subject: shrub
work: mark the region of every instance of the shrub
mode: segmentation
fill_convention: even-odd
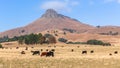
[[[66,43],[68,40],[64,38],[59,38],[58,41]]]
[[[73,42],[69,41],[69,42],[66,43],[68,44],[86,44],[86,42]]]
[[[3,48],[2,44],[0,44],[0,48]]]
[[[99,40],[89,40],[88,39],[87,44],[96,45],[103,45],[105,43]]]

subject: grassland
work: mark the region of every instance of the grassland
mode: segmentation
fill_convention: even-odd
[[[54,45],[50,45],[52,47],[48,47],[48,45],[36,45],[32,45],[28,46],[28,50],[25,50],[26,45],[10,45],[4,46],[9,48],[4,49],[0,49],[0,68],[120,68],[120,53],[119,55],[120,50],[120,46],[98,46],[82,45],[73,45],[57,44],[59,45],[55,45],[57,47],[54,47]],[[34,57],[30,51],[33,50],[41,50],[39,49],[43,49],[43,51],[46,51],[46,49],[55,49],[55,57],[41,57],[38,55],[34,55]],[[84,50],[85,50],[89,53],[85,54],[81,54],[81,52]],[[25,51],[26,53],[25,55],[21,55],[20,53],[21,51]],[[114,51],[118,51],[118,54],[114,54]],[[94,50],[94,53],[90,53],[91,50]],[[19,49],[16,49],[17,46],[19,46]],[[110,57],[109,53],[113,54]],[[71,50],[72,49],[75,51],[71,52]],[[30,48],[33,47],[34,46],[34,48]]]

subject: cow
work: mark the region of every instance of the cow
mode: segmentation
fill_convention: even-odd
[[[71,52],[75,51],[73,50],[75,49],[71,49]]]
[[[92,51],[91,49],[90,53],[94,53],[93,49]]]
[[[114,54],[118,54],[118,51],[115,51]]]
[[[40,51],[30,51],[34,54],[31,55],[36,55],[36,54],[40,55]]]
[[[16,49],[19,49],[19,47],[16,47]]]
[[[42,52],[40,56],[43,57],[41,56],[46,56],[48,52]]]
[[[50,56],[54,57],[54,52],[53,51],[49,51],[48,53],[47,51],[46,57],[50,57]]]
[[[51,51],[55,52],[55,49],[51,49]]]
[[[25,50],[28,50],[28,47],[26,47]]]
[[[49,51],[47,48],[46,51]]]
[[[43,56],[50,57],[50,56],[54,57],[54,52],[52,51],[48,51],[50,52],[42,52],[40,56],[42,57]]]
[[[109,53],[110,56],[113,56],[111,55],[113,54]]]
[[[43,51],[43,49],[40,50]]]
[[[81,54],[87,54],[87,51],[85,50],[81,52],[83,53]]]
[[[21,54],[25,54],[25,51],[21,51]]]

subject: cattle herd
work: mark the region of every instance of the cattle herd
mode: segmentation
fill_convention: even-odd
[[[43,50],[45,49],[41,49],[39,50],[31,50],[31,54],[34,55],[38,55],[42,57],[44,56],[48,57],[52,56],[50,57],[54,57],[55,49],[50,49],[51,50],[47,49],[44,51]],[[91,54],[96,52],[93,50],[88,51],[86,50],[81,50],[81,54],[85,54],[90,53]],[[112,56],[114,54],[118,54],[118,51],[113,51],[113,53],[110,53],[107,55]],[[26,54],[26,51],[24,51],[30,49],[27,47],[25,47],[25,50],[20,52],[22,54]],[[74,52],[76,50],[72,49],[71,48],[71,52]],[[1,48],[4,49],[8,49],[8,47],[3,47],[5,48]],[[19,49],[19,47],[16,47],[16,49]],[[63,48],[65,46],[60,46]],[[35,47],[30,47],[33,49]],[[80,46],[77,46],[78,49]],[[55,48],[57,47],[55,46],[53,46]],[[49,46],[47,47],[51,47],[51,46]],[[11,47],[10,49],[12,49]]]

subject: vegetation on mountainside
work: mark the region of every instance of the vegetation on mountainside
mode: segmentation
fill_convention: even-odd
[[[18,36],[19,37],[16,36],[12,38],[10,38],[7,36],[6,36],[2,38],[0,38],[0,42],[7,42],[14,41],[18,41],[19,44],[28,44],[26,45],[35,44],[42,44],[47,43],[48,44],[52,44],[56,43],[56,39],[53,35],[49,34],[46,34],[42,35],[41,33],[37,34],[32,34],[34,33],[28,35]],[[67,39],[63,38],[58,38],[58,41],[61,42],[68,44],[86,44],[95,45],[99,45],[110,46],[111,44],[110,43],[106,43],[100,40],[92,39],[89,40],[85,42],[76,42],[68,41]]]
[[[66,43],[69,44],[85,44],[96,45],[100,45],[107,46],[111,46],[111,44],[110,43],[106,43],[100,40],[92,39],[90,40],[89,40],[86,42],[74,42],[70,41]]]
[[[56,43],[56,38],[50,34],[45,34],[44,37],[41,33],[37,34],[32,34],[34,33],[28,35],[18,36],[19,37],[16,36],[12,38],[9,38],[8,36],[1,38],[0,37],[0,42],[5,42],[18,41],[19,44],[28,44],[26,45],[33,44],[38,44],[49,43],[47,44],[52,43]]]

